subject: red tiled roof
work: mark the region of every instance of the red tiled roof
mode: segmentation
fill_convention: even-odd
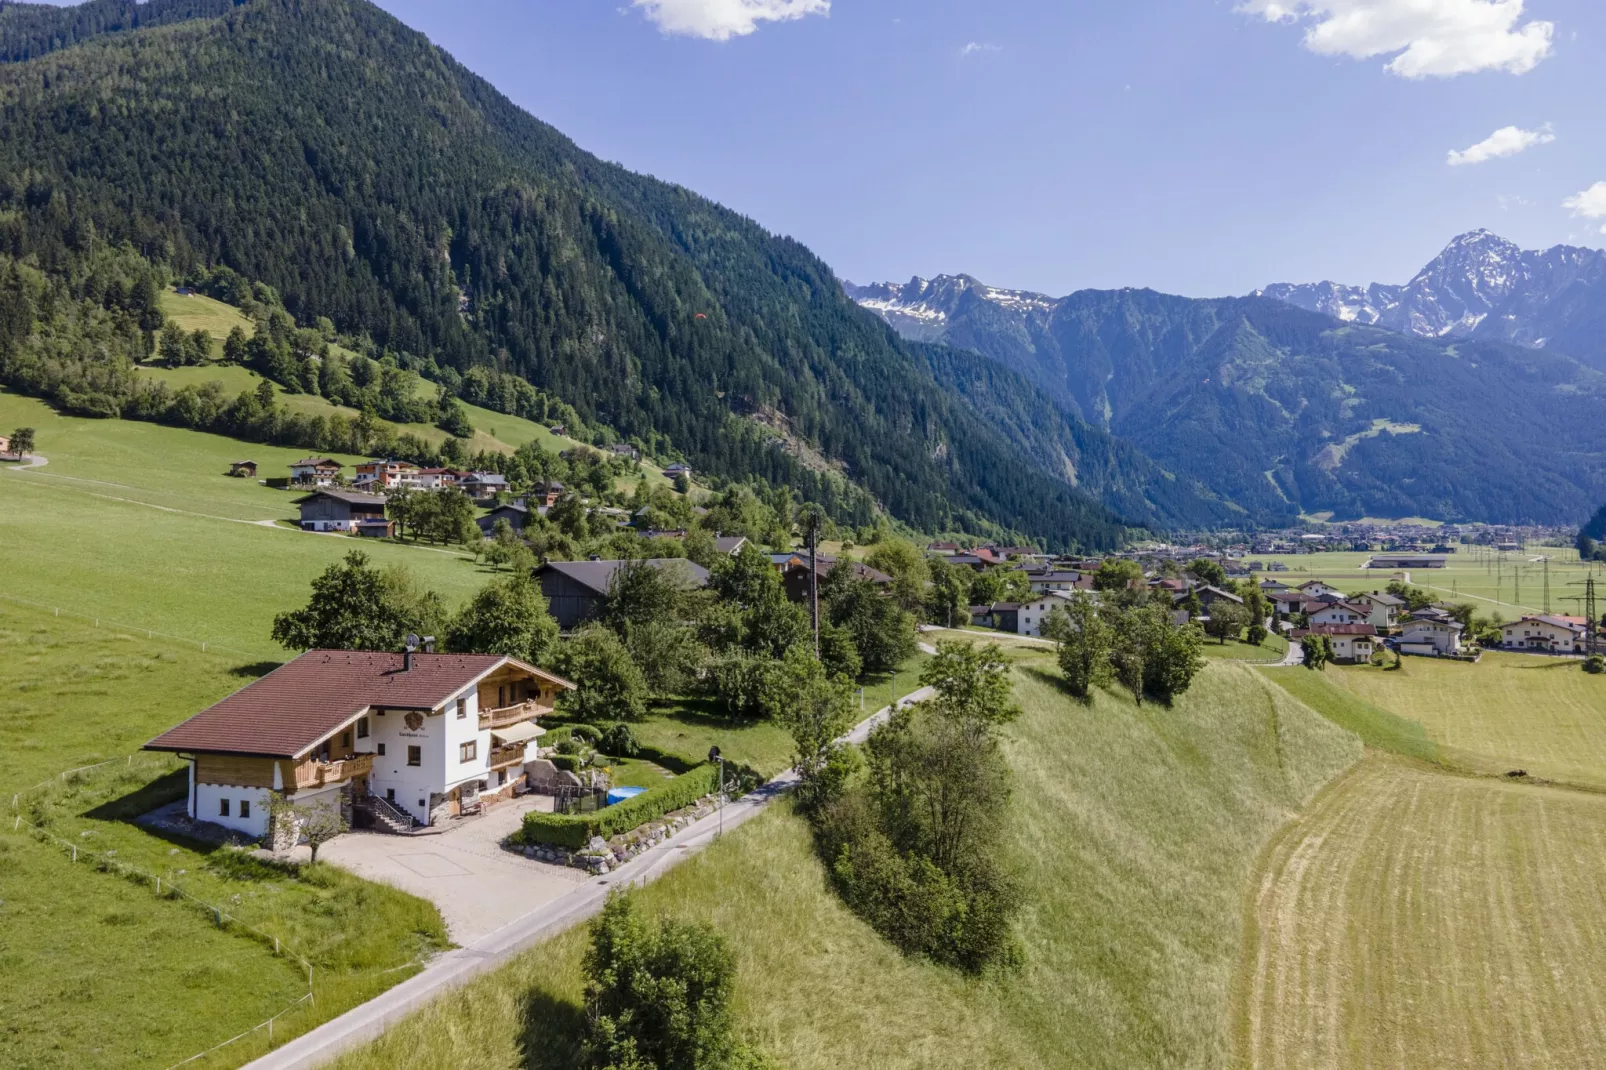
[[[461,689],[505,663],[517,664],[568,687],[567,682],[511,659],[492,655],[414,654],[412,670],[404,670],[403,654],[337,651],[309,651],[145,744],[148,750],[242,754],[296,758],[369,707],[426,710],[437,707]]]

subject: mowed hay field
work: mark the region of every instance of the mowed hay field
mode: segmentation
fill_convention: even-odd
[[[1580,1067],[1600,1065],[1606,1041],[1606,795],[1445,774],[1375,752],[1356,771],[1328,790],[1271,848],[1257,886],[1236,1015],[1237,1064],[1259,1070],[1320,1070],[1355,1067]]]
[[[1026,961],[1019,973],[978,981],[899,954],[839,904],[814,853],[807,826],[782,804],[639,893],[647,913],[710,921],[730,940],[739,962],[738,1020],[742,1029],[790,1070],[1015,1067],[1217,1067],[1227,1063],[1230,993],[1244,929],[1246,887],[1261,849],[1311,794],[1360,757],[1360,743],[1243,666],[1212,664],[1174,709],[1145,706],[1104,694],[1086,707],[1064,695],[1042,655],[1017,660],[1017,693],[1027,712],[1009,731],[1008,755],[1018,777],[1010,846],[1030,898],[1020,926]],[[572,1068],[581,1021],[583,929],[556,938],[424,1009],[336,1065],[346,1070],[410,1067]]]
[[[1596,788],[1606,788],[1606,678],[1583,673],[1577,660],[1490,652],[1477,665],[1408,658],[1402,671],[1384,671],[1369,667],[1339,668],[1328,674],[1334,682],[1366,700],[1421,724],[1438,744],[1448,760],[1480,772],[1501,774],[1521,768],[1533,777]]]

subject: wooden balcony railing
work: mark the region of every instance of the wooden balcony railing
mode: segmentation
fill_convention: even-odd
[[[491,730],[508,727],[553,712],[551,707],[532,700],[519,704],[496,709],[482,710],[478,717],[478,729],[483,730]]]
[[[319,787],[328,784],[348,781],[356,777],[371,774],[373,762],[373,754],[363,754],[345,760],[326,762],[311,760],[303,761],[296,768],[296,788]]]
[[[506,744],[492,748],[489,753],[489,768],[493,769],[523,761],[525,756],[527,744],[521,742]]]

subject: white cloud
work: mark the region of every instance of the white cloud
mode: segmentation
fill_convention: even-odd
[[[1484,140],[1464,150],[1450,150],[1447,161],[1450,166],[1458,166],[1481,163],[1491,159],[1517,155],[1532,147],[1553,142],[1556,138],[1549,123],[1535,131],[1524,130],[1516,126],[1508,126],[1497,130]]]
[[[1325,55],[1343,55],[1358,59],[1392,54],[1386,70],[1405,78],[1444,77],[1487,70],[1521,74],[1531,70],[1550,53],[1554,24],[1536,19],[1520,24],[1525,0],[1243,0],[1237,10],[1263,16],[1267,21],[1311,23],[1303,41],[1308,50]]]
[[[1592,220],[1606,219],[1606,181],[1602,181],[1579,193],[1564,200],[1562,206],[1570,210],[1574,216]],[[1601,233],[1606,234],[1606,225],[1602,225]]]
[[[632,0],[632,6],[639,8],[666,33],[693,36],[720,41],[753,33],[765,21],[787,21],[829,13],[832,0]]]
[[[979,53],[985,53],[998,52],[1002,50],[1002,46],[994,44],[971,41],[960,49],[960,57],[967,57]]]

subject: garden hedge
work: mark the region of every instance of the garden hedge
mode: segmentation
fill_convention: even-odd
[[[700,766],[640,795],[594,812],[573,815],[533,812],[526,814],[520,834],[521,841],[528,845],[547,844],[577,850],[585,848],[593,837],[609,838],[630,831],[667,813],[689,805],[718,790],[719,766],[711,763]]]

